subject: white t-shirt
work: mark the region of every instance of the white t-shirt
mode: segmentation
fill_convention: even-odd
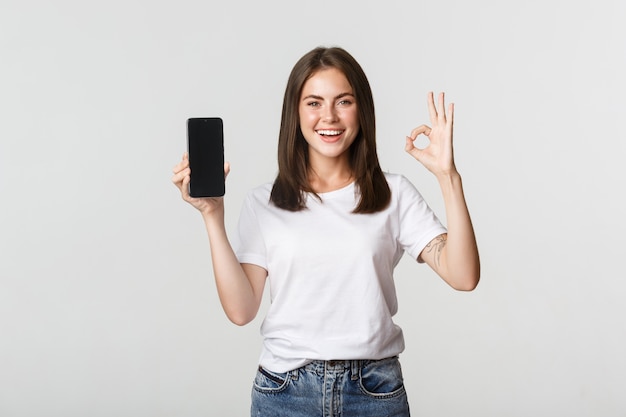
[[[405,347],[401,329],[391,320],[398,308],[393,276],[393,271],[405,250],[414,260],[432,239],[446,231],[414,186],[403,175],[385,174],[392,193],[390,205],[384,210],[373,214],[352,214],[359,200],[354,183],[335,191],[320,194],[321,202],[311,194],[307,198],[307,208],[296,213],[278,208],[269,201],[272,184],[266,184],[252,190],[246,198],[239,221],[236,253],[240,262],[255,264],[267,270],[270,288],[271,304],[261,328],[264,343],[259,364],[275,372],[285,372],[299,367],[313,360],[378,359],[398,355]]]

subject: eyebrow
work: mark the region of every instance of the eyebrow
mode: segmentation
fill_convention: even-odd
[[[306,95],[308,96],[302,98],[302,101],[309,99],[324,100],[323,97],[313,94],[309,95]],[[348,96],[350,96],[354,98],[354,94],[353,93],[345,92],[336,96],[333,100],[335,100]]]

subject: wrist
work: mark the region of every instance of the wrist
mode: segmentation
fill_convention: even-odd
[[[461,181],[461,177],[458,171],[453,167],[451,170],[447,171],[443,171],[436,174],[436,177],[438,181],[441,185],[446,184],[456,183]]]
[[[218,222],[223,222],[224,218],[224,209],[223,205],[216,207],[211,207],[200,211],[204,222],[208,224]]]

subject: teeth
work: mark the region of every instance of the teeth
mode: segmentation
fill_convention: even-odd
[[[325,135],[332,136],[341,134],[344,131],[340,130],[318,130],[317,133],[321,135]]]

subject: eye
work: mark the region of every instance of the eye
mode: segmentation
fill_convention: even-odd
[[[343,99],[338,102],[338,105],[345,106],[351,105],[353,102],[351,100],[347,99]]]
[[[313,107],[317,107],[321,104],[320,103],[316,101],[312,101],[307,103],[307,106]]]

